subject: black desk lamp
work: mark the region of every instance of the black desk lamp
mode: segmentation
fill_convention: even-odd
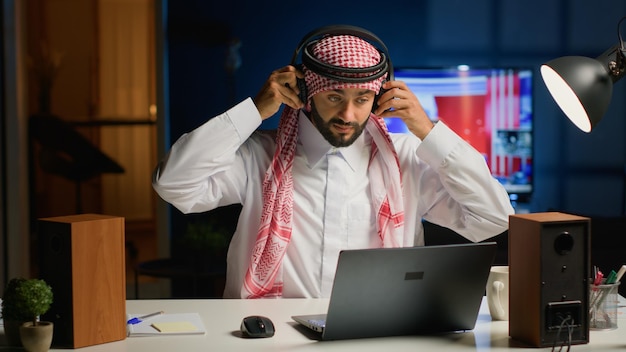
[[[620,25],[626,18],[624,16],[619,22],[617,27],[619,43],[609,49],[595,59],[581,56],[565,56],[549,61],[541,66],[541,73],[543,80],[552,96],[561,109],[578,128],[585,132],[590,132],[602,118],[610,102],[614,84],[626,74],[626,48],[620,32]]]

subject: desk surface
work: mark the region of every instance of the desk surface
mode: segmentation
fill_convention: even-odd
[[[124,340],[80,349],[85,352],[126,352],[143,351],[160,352],[183,351],[187,352],[202,351],[283,351],[360,351],[432,351],[502,351],[512,348],[519,350],[542,350],[521,345],[508,337],[508,321],[491,321],[486,304],[483,300],[475,329],[470,332],[450,334],[441,336],[409,336],[333,341],[317,341],[309,338],[290,317],[295,314],[312,314],[326,311],[328,299],[278,299],[256,300],[131,300],[127,301],[127,312],[132,315],[161,310],[170,313],[199,312],[207,328],[207,334],[182,336],[129,337]],[[572,346],[571,351],[626,351],[626,315],[620,310],[619,329],[611,331],[590,331],[590,344]],[[239,335],[240,320],[247,315],[265,315],[272,319],[276,327],[275,337],[260,339],[245,339]],[[54,349],[50,351],[68,351]]]

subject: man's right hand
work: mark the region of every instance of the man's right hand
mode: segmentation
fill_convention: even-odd
[[[297,83],[297,79],[304,79],[304,74],[293,66],[289,65],[272,72],[268,79],[253,100],[263,120],[267,119],[276,113],[280,108],[283,103],[294,109],[299,109],[305,105],[299,98],[299,89]]]

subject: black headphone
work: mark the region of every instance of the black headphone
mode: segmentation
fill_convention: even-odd
[[[292,57],[291,64],[300,69],[303,64],[309,69],[319,75],[338,81],[343,82],[356,83],[369,82],[387,74],[387,81],[394,80],[394,75],[393,66],[389,57],[388,50],[385,44],[373,33],[365,29],[350,25],[330,25],[321,27],[312,31],[305,35],[297,47]],[[364,68],[349,68],[331,65],[320,61],[312,55],[312,48],[320,39],[327,35],[352,35],[368,41],[379,51],[381,59],[379,63],[373,66]],[[307,88],[304,79],[298,79],[298,85],[300,92],[300,97],[301,101],[306,103],[307,95]],[[295,63],[301,51],[301,56],[302,64]],[[373,109],[376,107],[376,102],[383,89],[381,89],[374,102]],[[357,73],[357,77],[345,75]]]

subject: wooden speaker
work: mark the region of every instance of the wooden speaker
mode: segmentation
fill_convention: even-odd
[[[38,219],[39,234],[40,278],[45,280],[52,288],[54,297],[50,310],[41,318],[54,323],[53,346],[61,347],[78,348],[126,339],[125,243],[124,218],[111,216],[92,214],[77,215]]]
[[[569,343],[569,329],[571,329],[571,344],[583,344],[589,342],[588,283],[590,276],[590,218],[554,212],[513,215],[509,218],[509,256],[510,276],[509,305],[509,335],[514,339],[536,347],[562,346]]]

